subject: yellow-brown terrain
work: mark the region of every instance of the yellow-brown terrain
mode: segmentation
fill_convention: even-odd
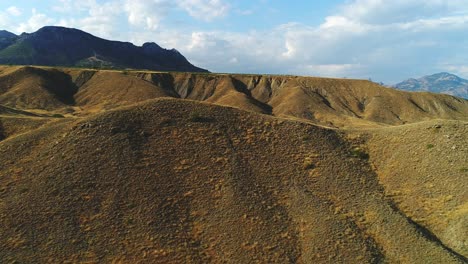
[[[403,92],[380,86],[369,81],[288,76],[174,73],[126,71],[102,71],[29,67],[0,67],[0,263],[109,263],[461,263],[466,263],[468,254],[467,232],[468,101],[447,95]]]

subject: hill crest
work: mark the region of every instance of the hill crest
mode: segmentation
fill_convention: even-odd
[[[436,118],[465,120],[468,112],[468,101],[447,95],[428,93],[411,93],[384,87],[365,80],[331,79],[310,77],[222,74],[173,73],[138,71],[105,71],[69,69],[57,69],[30,67],[6,67],[0,74],[0,104],[24,110],[39,109],[51,110],[80,116],[99,111],[138,103],[149,99],[168,97],[193,100],[234,107],[244,110],[288,118],[292,118],[334,128],[353,127],[370,127],[407,124]],[[55,87],[61,87],[58,91]]]

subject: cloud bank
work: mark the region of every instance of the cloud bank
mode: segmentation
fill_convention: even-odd
[[[53,9],[58,15],[51,18],[37,10],[32,10],[28,19],[11,29],[16,32],[31,32],[45,25],[53,24],[80,28],[102,37],[130,41],[140,44],[147,41],[154,41],[168,48],[176,48],[195,64],[215,72],[266,73],[309,75],[371,79],[392,83],[410,77],[414,77],[441,71],[448,71],[468,77],[468,39],[466,35],[468,27],[468,2],[464,0],[397,0],[393,1],[375,0],[359,0],[349,1],[336,8],[334,13],[327,15],[319,25],[310,25],[295,21],[265,30],[256,30],[254,26],[250,31],[234,32],[212,26],[221,21],[241,19],[241,13],[251,16],[257,15],[251,10],[239,10],[233,7],[233,2],[218,0],[114,0],[103,1],[89,0],[81,1],[59,0]],[[0,12],[0,26],[7,28],[12,17],[28,13],[15,7]],[[266,6],[268,1],[260,1]],[[184,18],[189,16],[193,21]]]

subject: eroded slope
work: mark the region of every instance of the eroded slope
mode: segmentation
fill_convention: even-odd
[[[23,109],[44,109],[84,115],[161,97],[183,98],[239,108],[245,110],[289,118],[304,120],[324,126],[342,128],[387,126],[418,122],[423,120],[440,119],[466,120],[468,113],[468,101],[447,95],[424,93],[410,93],[383,87],[369,81],[289,76],[234,75],[220,74],[164,73],[129,71],[99,71],[72,69],[27,68],[5,68],[0,74],[0,103]]]

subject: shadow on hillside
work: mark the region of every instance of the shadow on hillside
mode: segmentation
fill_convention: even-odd
[[[74,105],[75,103],[74,95],[78,92],[78,87],[72,80],[71,76],[61,71],[55,69],[51,70],[46,70],[38,68],[32,67],[27,67],[29,70],[46,80],[45,83],[44,88],[51,93],[60,101],[65,104],[70,105]]]
[[[272,107],[269,105],[265,103],[259,101],[253,97],[250,90],[248,89],[246,84],[234,78],[232,78],[232,82],[234,86],[234,87],[237,91],[245,94],[251,99],[253,104],[260,108],[266,113],[271,115],[272,113]]]
[[[4,129],[1,119],[0,122],[0,141],[4,140],[6,137],[4,133]]]

